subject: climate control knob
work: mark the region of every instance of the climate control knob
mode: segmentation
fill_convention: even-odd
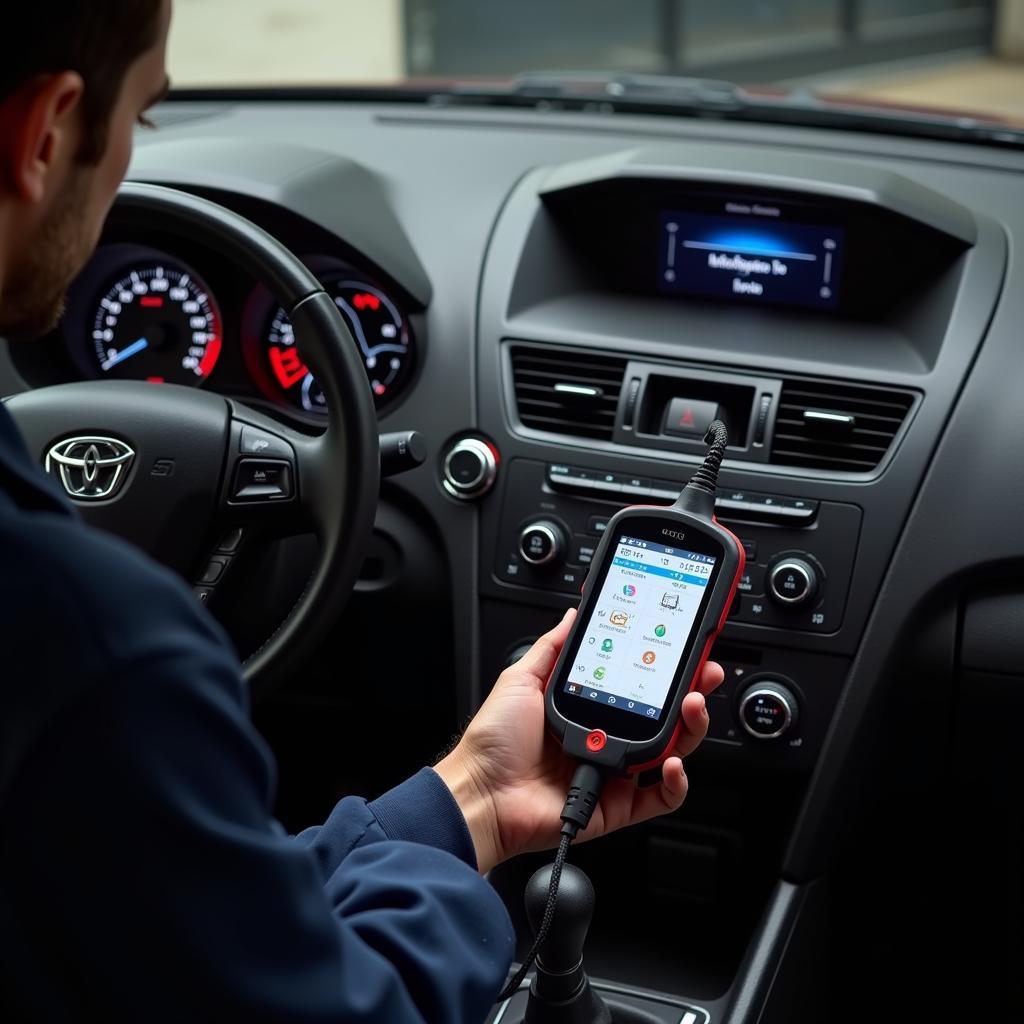
[[[799,705],[795,695],[785,684],[769,679],[764,679],[750,684],[740,697],[738,713],[741,724],[748,734],[757,739],[768,740],[780,738],[796,725],[799,715]]]
[[[775,601],[787,607],[794,607],[807,603],[816,595],[819,584],[818,572],[807,560],[797,557],[783,557],[769,569],[767,580],[768,592]]]
[[[564,556],[567,542],[565,530],[556,522],[545,519],[529,522],[521,531],[519,537],[519,553],[526,562],[537,567],[546,566],[561,560]]]

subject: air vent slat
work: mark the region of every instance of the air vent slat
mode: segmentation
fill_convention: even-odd
[[[555,403],[548,403],[530,402],[528,403],[520,403],[520,416],[546,416],[557,419],[564,413],[563,407]],[[588,419],[606,418],[614,422],[615,410],[597,409],[589,412]]]
[[[520,402],[537,400],[544,401],[552,400],[559,404],[563,404],[566,400],[566,396],[555,390],[550,383],[546,384],[538,384],[517,382],[517,392],[520,396]],[[580,400],[596,403],[610,402],[614,408],[617,401],[617,395],[609,396],[606,392],[593,397],[586,395],[578,396]],[[570,401],[577,397],[571,393],[567,396]]]
[[[617,379],[610,376],[595,376],[592,371],[576,371],[565,368],[564,378],[560,380],[553,379],[549,370],[517,368],[517,377],[521,378],[523,382],[533,382],[550,386],[556,383],[569,383],[602,388],[610,385],[616,387],[621,386],[621,378]]]
[[[802,380],[785,380],[780,398],[773,439],[771,461],[777,464],[846,472],[867,472],[875,469],[886,455],[914,402],[914,394],[893,389]],[[831,423],[804,416],[806,412],[824,412],[852,418],[852,422]]]
[[[554,434],[602,440],[612,440],[616,412],[627,360],[597,354],[585,355],[556,348],[515,345],[511,351],[514,392],[519,419],[525,427]],[[597,394],[587,394],[586,389],[597,389]]]
[[[804,408],[829,409],[834,403],[836,396],[830,393],[787,388],[783,399],[790,404]],[[851,395],[839,397],[843,410],[855,411],[857,409],[888,409],[895,415],[900,415],[904,408],[902,403],[878,399],[867,398]]]
[[[876,422],[884,426],[902,423],[905,410],[891,414],[883,414],[876,412],[865,412],[849,407],[848,414],[853,416],[856,423],[863,423]],[[798,405],[792,405],[787,401],[780,403],[779,416],[803,423],[806,419],[803,411],[812,411],[808,406]]]
[[[856,426],[850,431],[851,435],[860,435],[877,436],[884,441],[885,448],[899,427],[901,420],[890,421],[886,424],[873,423],[870,427],[861,425],[863,420],[858,417]],[[801,432],[806,426],[804,421],[791,418],[784,418],[781,414],[776,422],[777,437],[781,430]]]

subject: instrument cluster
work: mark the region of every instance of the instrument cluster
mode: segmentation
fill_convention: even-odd
[[[326,417],[325,397],[302,359],[291,322],[272,293],[237,270],[203,254],[122,242],[104,243],[71,288],[61,330],[69,357],[80,374],[91,379],[119,378],[202,387],[268,404],[288,415],[316,423]],[[334,301],[360,351],[376,406],[381,409],[397,400],[409,383],[416,355],[412,324],[396,291],[367,270],[339,257],[321,255],[304,259]]]

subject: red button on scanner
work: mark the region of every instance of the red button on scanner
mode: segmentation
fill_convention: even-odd
[[[607,740],[607,735],[603,730],[595,729],[588,734],[586,741],[586,746],[589,751],[593,752],[597,752],[603,749]]]

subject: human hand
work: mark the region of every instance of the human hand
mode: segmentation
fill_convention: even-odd
[[[560,815],[575,766],[545,726],[544,688],[574,620],[576,610],[570,609],[560,623],[537,641],[522,659],[504,671],[458,744],[435,768],[452,792],[465,817],[473,839],[481,873],[513,855],[557,846],[561,824]],[[691,753],[705,736],[708,724],[705,697],[721,683],[725,673],[717,663],[707,662],[696,689],[685,697],[682,706],[682,725],[676,747],[663,764],[660,784],[640,790],[634,778],[609,777],[588,828],[579,836],[580,842],[677,809],[685,798],[688,784],[681,759]]]

